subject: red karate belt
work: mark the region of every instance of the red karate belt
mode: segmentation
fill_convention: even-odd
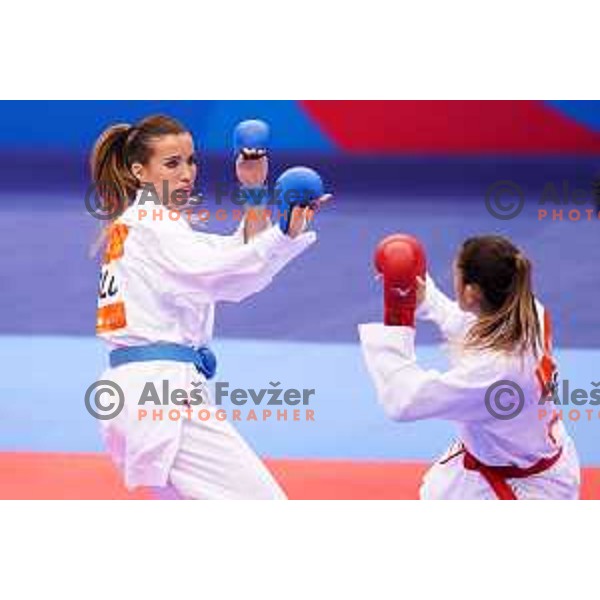
[[[559,459],[562,453],[562,447],[556,454],[551,457],[541,459],[529,467],[523,468],[512,466],[492,466],[484,464],[463,447],[464,455],[464,465],[465,469],[475,471],[480,473],[492,488],[498,499],[503,500],[516,500],[518,499],[507,479],[522,479],[539,474],[551,468]]]

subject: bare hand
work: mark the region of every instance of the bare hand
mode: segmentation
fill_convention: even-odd
[[[332,194],[325,194],[318,199],[309,206],[305,207],[295,206],[292,210],[288,231],[288,235],[293,238],[296,237],[305,231],[308,225],[314,217],[314,214],[320,209],[321,205],[327,202],[332,198]]]

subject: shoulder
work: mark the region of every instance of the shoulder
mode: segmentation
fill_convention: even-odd
[[[171,233],[179,235],[185,234],[185,232],[192,232],[185,215],[173,210],[170,210],[161,205],[157,206],[153,205],[143,206],[144,205],[133,204],[121,215],[120,220],[129,227],[132,227],[142,232],[144,231],[153,232],[157,234],[167,234]]]
[[[505,352],[492,350],[471,349],[462,351],[455,365],[459,371],[470,373],[472,377],[490,382],[497,382],[505,380],[518,381],[522,379],[524,375],[531,372],[535,364],[535,358],[533,353],[522,354],[515,352]]]

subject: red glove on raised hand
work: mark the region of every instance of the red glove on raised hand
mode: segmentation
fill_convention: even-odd
[[[415,327],[415,314],[417,303],[417,277],[425,278],[426,270],[426,260],[424,248],[418,240],[412,236],[401,234],[396,234],[384,238],[377,247],[374,258],[375,266],[378,273],[382,274],[384,282],[384,321],[386,325]]]

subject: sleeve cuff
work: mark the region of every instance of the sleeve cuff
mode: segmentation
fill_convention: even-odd
[[[425,297],[422,303],[418,305],[415,314],[416,318],[420,320],[431,320],[433,317],[433,313],[435,309],[435,302],[434,302],[437,290],[437,287],[434,281],[430,276],[428,272],[426,275],[426,290]]]
[[[405,357],[409,359],[415,359],[415,341],[416,331],[414,327],[398,326],[388,326],[381,323],[369,323],[358,325],[359,335],[362,344],[372,348],[384,349],[389,348]]]
[[[263,259],[269,261],[276,257],[279,251],[290,248],[303,248],[308,246],[316,241],[316,236],[315,232],[305,232],[294,239],[283,233],[276,224],[253,238],[252,243],[256,250]]]

